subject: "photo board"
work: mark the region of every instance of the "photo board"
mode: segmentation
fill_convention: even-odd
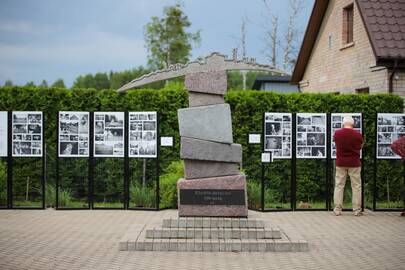
[[[377,118],[377,159],[400,159],[400,157],[394,153],[389,146],[399,138],[405,135],[405,114],[385,113],[378,113]]]
[[[297,158],[302,159],[321,159],[326,158],[326,113],[297,113],[296,117],[296,121],[297,125],[296,128],[296,152]]]
[[[129,112],[129,133],[129,157],[138,158],[157,158],[157,112]]]
[[[8,112],[6,111],[0,111],[0,157],[4,157],[8,156]]]
[[[264,116],[264,151],[267,152],[271,151],[273,159],[290,159],[292,155],[291,147],[292,131],[292,113],[278,113],[266,112]]]
[[[124,112],[94,112],[94,157],[124,157],[124,134],[125,116]]]
[[[42,112],[34,111],[13,111],[12,116],[12,157],[42,157],[43,145],[43,116]]]
[[[59,136],[58,140],[59,148],[59,157],[89,157],[89,122],[90,120],[88,112],[61,111],[58,118],[59,124]]]
[[[343,118],[346,116],[350,116],[352,117],[354,121],[354,125],[353,129],[357,131],[362,134],[362,114],[360,113],[332,113],[331,116],[330,136],[331,148],[331,157],[332,159],[336,159],[336,146],[333,138],[336,130],[343,128]],[[362,156],[362,152],[361,151],[360,156]]]

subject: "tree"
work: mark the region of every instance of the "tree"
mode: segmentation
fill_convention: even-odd
[[[41,85],[40,83],[39,87],[44,88],[48,88],[48,85],[46,80],[42,80]]]
[[[159,18],[155,16],[151,18],[152,21],[145,26],[145,33],[144,33],[146,45],[148,52],[148,65],[153,69],[160,69],[169,67],[171,64],[182,63],[186,63],[191,55],[192,43],[197,46],[199,45],[201,39],[200,36],[200,30],[194,33],[186,32],[186,29],[190,27],[191,23],[188,18],[183,12],[181,3],[178,3],[173,6],[164,7],[164,18]]]
[[[240,38],[240,45],[242,52],[242,59],[245,60],[246,58],[247,53],[246,52],[246,44],[247,30],[246,26],[248,21],[248,19],[245,15],[244,17],[242,17],[241,27]],[[246,90],[246,71],[243,70],[241,71],[243,83],[242,89],[245,90]]]
[[[94,88],[99,89],[97,90],[108,89],[110,88],[110,82],[107,74],[105,73],[96,73],[94,77]]]
[[[59,79],[57,80],[53,83],[51,87],[56,88],[66,88],[65,84],[64,83],[63,79]]]
[[[79,77],[78,76],[74,82],[72,87],[75,88],[83,88],[81,89],[90,88],[95,88],[95,84],[93,75],[92,74],[88,74],[83,76],[81,74]]]
[[[278,25],[279,20],[278,16],[272,13],[270,4],[269,0],[262,0],[265,6],[265,10],[263,16],[265,19],[263,26],[264,30],[264,42],[265,46],[264,51],[265,56],[269,61],[273,67],[278,67],[278,49],[280,42],[278,33],[279,29],[279,23]]]
[[[4,85],[5,87],[9,87],[13,86],[13,82],[10,80],[6,80]]]
[[[295,65],[296,60],[298,52],[298,38],[300,31],[297,26],[296,21],[297,18],[302,9],[303,4],[302,0],[290,0],[290,13],[288,21],[287,30],[284,37],[285,39],[283,50],[284,51],[283,60],[283,66],[284,70],[288,70],[291,71]]]
[[[264,5],[265,7],[264,12],[264,16],[265,20],[263,25],[264,31],[264,46],[265,46],[263,51],[265,56],[273,67],[278,67],[278,48],[280,45],[280,41],[278,33],[278,16],[272,13],[271,7],[270,0],[263,0]]]
[[[35,87],[36,86],[34,82],[32,81],[28,81],[30,82],[27,82],[25,86],[28,87]]]

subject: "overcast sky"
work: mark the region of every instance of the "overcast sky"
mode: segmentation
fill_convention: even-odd
[[[14,84],[24,84],[30,80],[38,84],[44,79],[50,84],[61,77],[69,87],[78,75],[100,72],[119,71],[146,65],[146,51],[143,37],[144,25],[150,21],[151,16],[161,16],[163,7],[177,2],[174,0],[90,0],[0,0],[0,85],[4,84],[5,80],[12,80]],[[267,63],[263,53],[263,12],[264,6],[262,0],[183,0],[185,11],[192,23],[191,31],[201,30],[202,45],[193,51],[193,58],[206,55],[215,50],[231,56],[232,48],[237,47],[242,16],[248,17],[247,34],[247,51],[249,57],[255,57],[259,63]],[[285,27],[288,17],[288,0],[272,0],[274,10],[280,17],[281,23]],[[302,32],[305,31],[314,0],[303,0],[305,5],[298,19]]]

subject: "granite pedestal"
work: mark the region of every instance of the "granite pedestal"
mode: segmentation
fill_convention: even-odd
[[[244,173],[234,175],[197,179],[180,179],[177,184],[178,190],[178,209],[180,217],[192,217],[196,216],[215,217],[247,217],[248,213],[247,204],[247,198],[246,181]]]

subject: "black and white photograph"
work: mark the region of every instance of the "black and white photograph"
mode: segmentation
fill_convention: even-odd
[[[74,156],[78,155],[78,142],[61,142],[60,145],[60,150],[61,156]]]
[[[272,135],[272,136],[276,135],[280,135],[282,134],[281,123],[279,122],[267,122],[265,123],[266,127],[266,131],[265,135]]]
[[[129,112],[129,157],[142,158],[157,158],[157,138],[156,134],[157,130],[157,121],[156,123],[157,116],[157,112]]]
[[[264,141],[264,151],[271,151],[274,159],[286,159],[291,158],[291,136],[292,128],[291,130],[292,122],[292,113],[275,113],[267,112],[264,116],[265,120],[264,127],[264,132],[265,136]]]
[[[308,159],[319,159],[326,158],[326,113],[297,113],[297,132],[296,136],[297,140],[296,144],[297,150],[297,158]]]
[[[405,114],[391,113],[379,113],[377,116],[377,159],[399,159],[401,158],[391,150],[390,146],[394,141],[403,136],[405,136]]]
[[[59,114],[59,157],[89,157],[89,112],[62,111]]]
[[[94,157],[124,157],[124,120],[125,116],[124,112],[94,112]]]
[[[42,137],[43,127],[42,118],[43,120],[42,112],[34,112],[14,111],[12,115],[12,155],[16,157],[42,157]]]
[[[362,117],[361,113],[332,113],[331,116],[331,122],[332,120],[330,133],[331,153],[331,157],[332,159],[336,159],[336,146],[333,139],[335,131],[342,128],[343,128],[343,118],[346,116],[350,116],[352,117],[354,121],[354,125],[353,129],[361,133],[362,134]],[[360,154],[361,154],[362,157],[362,151]]]
[[[8,155],[8,113],[5,111],[1,111],[0,114],[0,157],[4,157]]]

